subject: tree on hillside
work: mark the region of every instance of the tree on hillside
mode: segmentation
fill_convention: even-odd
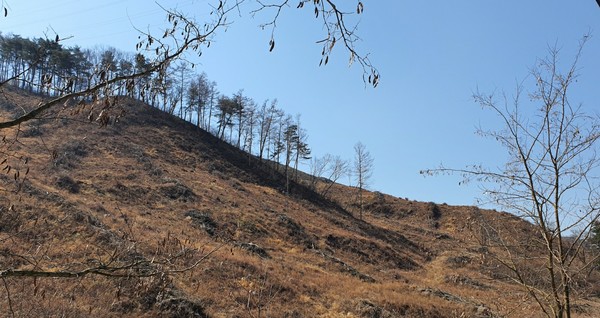
[[[218,125],[217,131],[217,135],[220,139],[225,140],[225,132],[227,127],[233,127],[233,121],[232,119],[236,111],[236,102],[232,98],[222,95],[224,96],[219,97],[217,103],[218,112],[216,115],[218,119],[217,123]],[[230,131],[230,141],[232,136]]]
[[[104,71],[106,72],[105,77],[110,78],[115,74],[112,74],[118,70],[118,60],[116,56],[116,49],[112,48],[108,48],[103,52],[101,54],[100,68]]]
[[[218,97],[220,93],[219,92],[217,88],[217,83],[214,81],[209,81],[208,84],[208,104],[207,108],[208,108],[207,122],[205,128],[206,131],[212,132],[211,120],[213,115],[213,111],[217,107]]]
[[[577,64],[587,37],[581,43],[572,64],[563,73],[557,48],[550,49],[548,57],[538,60],[531,72],[533,92],[526,92],[524,86],[519,84],[513,97],[502,96],[499,100],[493,95],[478,93],[474,95],[475,101],[496,115],[502,124],[501,130],[478,130],[480,134],[498,141],[510,157],[503,168],[492,169],[476,166],[459,169],[441,168],[422,172],[427,173],[458,173],[463,175],[466,181],[473,179],[479,181],[492,202],[535,225],[538,234],[526,245],[522,242],[514,242],[513,229],[500,229],[491,221],[486,223],[486,231],[492,234],[486,244],[498,247],[495,259],[509,270],[508,277],[522,286],[548,317],[570,317],[574,309],[572,301],[582,290],[578,290],[586,279],[582,273],[598,262],[598,252],[591,258],[581,258],[588,245],[600,216],[600,184],[597,178],[600,159],[597,152],[600,135],[600,121],[598,117],[585,114],[582,106],[571,101],[572,86],[577,80]],[[537,258],[531,253],[539,253],[544,256],[543,262],[535,263]],[[571,237],[570,233],[578,233]]]
[[[192,75],[192,70],[188,62],[180,61],[173,69],[174,76],[173,79],[176,86],[176,92],[175,96],[177,100],[179,107],[179,117],[183,119],[187,119],[189,114],[189,120],[191,123],[191,119],[194,108],[189,106],[189,102],[187,105],[183,102],[186,97],[186,90],[190,85],[190,78]]]
[[[296,123],[297,129],[294,148],[295,152],[294,165],[295,180],[298,181],[298,168],[300,160],[310,160],[311,150],[307,143],[308,135],[305,129],[301,127],[300,119],[300,115],[297,115],[296,119]]]
[[[270,137],[271,149],[272,153],[270,155],[271,159],[277,163],[281,163],[281,155],[284,154],[285,149],[286,149],[284,141],[284,132],[288,125],[291,120],[290,116],[285,114],[283,110],[275,111],[273,125],[269,139]],[[276,165],[276,170],[279,171],[279,165]]]
[[[291,116],[288,116],[284,122],[283,135],[282,151],[285,153],[284,160],[284,174],[286,178],[286,192],[290,193],[289,192],[290,170],[290,165],[294,157],[294,155],[297,151],[296,147],[299,138],[298,133],[298,126],[292,120]]]
[[[323,157],[317,158],[313,158],[311,161],[311,174],[313,177],[311,181],[311,187],[316,190],[317,188],[317,183],[322,179],[326,184],[319,192],[322,196],[327,197],[332,186],[349,173],[349,163],[340,157],[329,154],[325,154]]]
[[[205,119],[207,115],[206,113],[207,109],[210,105],[209,103],[210,99],[210,84],[208,79],[206,73],[203,72],[190,82],[187,93],[188,107],[196,111],[196,122],[197,126],[201,128],[206,129],[206,124]]]
[[[132,86],[132,90],[139,100],[148,103],[149,99],[150,74],[149,71],[151,66],[146,57],[140,53],[136,53],[134,59],[134,70],[135,74],[144,74],[137,77],[136,80]]]
[[[250,98],[245,107],[245,119],[244,138],[243,136],[244,143],[242,149],[248,153],[248,157],[250,161],[253,154],[253,150],[255,131],[257,119],[256,121],[256,106],[255,102]]]
[[[235,103],[234,110],[234,116],[237,120],[237,140],[236,144],[239,149],[242,149],[241,145],[242,135],[244,129],[245,121],[246,106],[251,103],[251,99],[243,94],[243,89],[241,89],[236,93],[234,94],[232,99]]]
[[[267,157],[269,157],[268,150],[269,144],[269,139],[272,133],[272,128],[274,125],[274,121],[276,117],[276,113],[278,112],[277,105],[277,99],[274,99],[271,103],[269,107],[267,107],[268,100],[264,102],[260,109],[258,114],[259,138],[259,153],[258,155],[260,160],[264,160],[264,153],[267,149]]]
[[[369,184],[370,180],[372,176],[373,162],[374,161],[370,154],[365,145],[360,142],[357,142],[354,147],[355,152],[354,163],[354,173],[356,185],[358,191],[357,193],[360,212],[360,219],[362,219],[363,211],[364,209],[363,190],[367,188]]]

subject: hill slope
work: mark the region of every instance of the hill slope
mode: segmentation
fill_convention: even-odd
[[[133,100],[122,98],[121,105],[127,113],[120,122],[102,129],[85,121],[91,106],[75,115],[71,106],[20,129],[19,142],[4,141],[4,151],[11,154],[12,169],[30,169],[19,193],[11,174],[4,174],[0,231],[0,268],[54,271],[80,273],[87,268],[106,268],[120,264],[144,264],[149,267],[135,270],[150,277],[88,275],[68,278],[38,278],[8,277],[0,298],[0,312],[20,317],[65,316],[71,317],[160,316],[183,317],[447,317],[539,316],[537,307],[518,286],[505,279],[502,270],[489,256],[490,251],[482,247],[483,233],[480,219],[492,219],[520,232],[523,240],[531,236],[532,226],[518,218],[498,212],[411,201],[377,193],[367,193],[367,210],[363,220],[357,219],[354,189],[334,184],[331,198],[324,198],[300,183],[293,186],[290,194],[284,193],[284,177],[266,165],[194,126]],[[591,317],[597,308],[597,298],[579,299],[579,314]],[[20,103],[35,103],[36,96],[20,96]],[[9,116],[15,105],[3,105],[3,116]],[[169,275],[151,275],[155,271],[171,271]]]

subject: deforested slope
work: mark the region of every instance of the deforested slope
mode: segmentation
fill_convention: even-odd
[[[525,239],[533,228],[526,222],[506,214],[474,208],[412,201],[374,192],[366,194],[366,214],[359,220],[354,188],[334,184],[330,196],[324,198],[301,179],[286,191],[285,180],[274,164],[258,160],[190,124],[130,98],[121,97],[119,103],[124,114],[117,122],[103,128],[87,120],[92,104],[80,109],[68,104],[58,112],[19,128],[18,142],[10,142],[16,133],[7,131],[4,149],[15,169],[30,169],[24,182],[15,181],[11,174],[3,174],[2,210],[0,216],[0,270],[19,270],[34,273],[80,273],[69,277],[35,274],[24,277],[6,276],[0,299],[1,315],[20,317],[62,316],[75,317],[195,317],[448,317],[537,316],[540,312],[519,286],[509,281],[482,244],[481,218],[492,219],[520,231]],[[581,300],[581,315],[593,315],[595,302]],[[36,97],[13,91],[22,103],[35,103]],[[15,111],[15,105],[3,105],[3,117]],[[97,269],[88,275],[86,269]]]

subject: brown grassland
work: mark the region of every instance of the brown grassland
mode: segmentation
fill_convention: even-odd
[[[17,143],[14,132],[5,131],[4,151],[28,157],[27,164],[12,157],[13,169],[30,170],[19,192],[11,174],[1,173],[0,214],[0,270],[11,269],[77,270],[116,258],[122,261],[173,256],[172,268],[184,269],[211,252],[192,270],[148,277],[109,277],[90,275],[76,278],[8,277],[0,283],[0,317],[539,317],[541,312],[520,286],[509,279],[506,271],[495,259],[495,247],[485,244],[490,238],[482,220],[505,230],[515,242],[530,242],[535,235],[532,225],[509,214],[470,207],[412,201],[376,192],[367,192],[364,219],[359,220],[354,188],[335,184],[327,199],[308,188],[304,173],[289,194],[284,193],[284,178],[268,164],[262,163],[188,123],[130,99],[123,97],[120,103],[126,114],[118,123],[101,128],[86,121],[86,110],[74,115],[71,106],[21,127]],[[577,317],[594,317],[600,311],[598,271],[580,277],[582,291],[574,295]],[[37,97],[15,92],[6,92],[25,106],[34,104]],[[528,265],[532,276],[541,275],[543,263],[533,257]],[[5,118],[19,107],[3,101],[0,110]],[[536,255],[535,241],[527,252]]]

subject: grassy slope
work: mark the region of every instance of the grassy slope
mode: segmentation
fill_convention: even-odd
[[[12,254],[29,254],[44,267],[88,262],[92,259],[106,259],[114,251],[150,258],[156,253],[175,253],[182,245],[199,250],[186,264],[226,242],[196,269],[166,278],[107,278],[91,276],[77,279],[7,279],[13,310],[19,316],[53,316],[63,314],[70,317],[155,316],[268,317],[485,317],[497,314],[519,317],[537,315],[536,308],[514,284],[498,279],[500,272],[480,248],[478,217],[502,217],[504,223],[520,230],[527,238],[532,228],[525,222],[497,212],[411,201],[376,193],[367,193],[367,212],[363,221],[355,218],[354,189],[335,184],[332,198],[324,199],[300,185],[294,186],[292,195],[283,194],[283,178],[236,149],[185,122],[132,100],[125,99],[121,102],[128,113],[118,124],[104,128],[72,120],[48,120],[41,122],[40,134],[34,131],[33,123],[23,128],[25,133],[11,149],[29,157],[30,172],[23,191],[17,195],[7,191],[1,198],[3,207],[0,219],[0,268],[34,266]],[[6,289],[0,289],[0,312],[9,313]],[[595,303],[585,303],[583,315],[594,312]],[[67,108],[59,114],[84,120],[86,112],[73,117]],[[23,104],[33,104],[33,97],[18,97]],[[5,188],[12,189],[11,178],[4,177]]]

